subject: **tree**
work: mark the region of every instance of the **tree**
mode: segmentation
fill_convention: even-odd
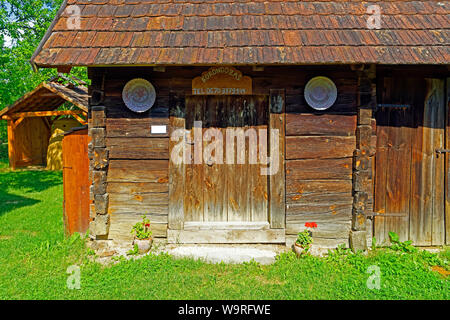
[[[26,93],[36,87],[38,84],[56,74],[56,70],[52,69],[41,69],[37,72],[33,71],[29,61],[59,9],[63,0],[0,0],[0,110],[9,105]],[[6,141],[6,121],[0,121],[0,141]],[[77,68],[73,71],[79,78],[86,79],[86,73],[85,68]]]

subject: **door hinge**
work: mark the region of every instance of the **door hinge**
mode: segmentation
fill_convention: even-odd
[[[366,217],[370,219],[372,219],[376,217],[386,217],[384,218],[393,217],[408,217],[408,214],[406,213],[385,213],[371,212],[373,213],[366,214]]]
[[[437,149],[435,150],[438,156],[441,154],[448,153],[450,153],[450,149]]]

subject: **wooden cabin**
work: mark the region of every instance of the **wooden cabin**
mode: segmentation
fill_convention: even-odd
[[[43,166],[53,170],[62,170],[62,137],[57,134],[68,131],[72,128],[87,124],[88,104],[88,93],[86,87],[69,82],[67,77],[60,75],[40,84],[32,91],[26,94],[10,106],[0,111],[0,119],[8,121],[8,148],[10,168],[13,169],[34,166]],[[69,104],[73,106],[73,110],[58,110],[63,104]],[[61,119],[70,115],[72,119]]]
[[[90,234],[96,240],[128,240],[132,226],[145,214],[151,219],[154,236],[172,243],[273,243],[291,245],[307,222],[316,222],[319,227],[312,232],[317,245],[331,247],[344,244],[363,251],[374,236],[379,244],[387,244],[389,231],[398,233],[401,240],[412,240],[417,246],[437,246],[450,243],[449,142],[449,60],[449,3],[440,1],[375,1],[374,7],[359,1],[143,1],[91,1],[74,0],[67,3],[78,8],[79,16],[70,15],[75,11],[64,4],[32,59],[35,68],[54,68],[68,72],[72,66],[87,66],[91,83],[89,90],[89,116],[92,198]],[[210,146],[230,132],[244,132],[244,149],[227,148],[236,138]],[[227,152],[246,161],[222,162],[216,160]]]

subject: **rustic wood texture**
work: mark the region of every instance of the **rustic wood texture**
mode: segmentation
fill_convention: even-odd
[[[50,130],[43,118],[22,118],[14,121],[9,119],[8,123],[8,147],[10,158],[10,165],[13,170],[16,168],[36,165],[40,165],[42,166],[46,164],[46,158],[50,135]]]
[[[276,171],[270,173],[269,178],[269,195],[270,199],[269,206],[269,217],[272,229],[286,229],[286,184],[285,159],[287,146],[285,140],[286,124],[285,105],[286,97],[285,90],[280,90],[274,89],[270,91],[270,117],[269,121],[270,137],[270,156],[273,162],[279,163]],[[272,130],[276,130],[275,138],[278,142],[278,146],[273,145],[273,135]]]
[[[142,221],[141,215],[113,214],[110,220],[109,239],[130,241],[133,240],[133,236],[130,232],[133,226],[138,222]],[[163,223],[151,222],[150,230],[153,232],[153,238],[167,238],[167,223]]]
[[[286,116],[286,136],[301,136],[299,135],[310,136],[314,135],[323,136],[323,135],[330,136],[354,136],[356,131],[356,115],[328,114],[313,114],[307,113],[303,114],[289,113]]]
[[[90,212],[89,187],[91,183],[89,179],[89,162],[87,149],[89,141],[87,130],[77,131],[65,136],[63,140],[63,174],[64,196],[64,217],[66,234],[71,235],[76,232],[84,234],[89,229]]]
[[[284,229],[270,229],[268,230],[181,230],[183,231],[175,230],[168,230],[168,242],[171,243],[195,244],[199,243],[214,244],[256,244],[260,243],[277,244],[284,244],[286,240],[286,237]]]
[[[445,166],[446,164],[445,173],[445,208],[446,240],[446,244],[449,245],[450,243],[450,155],[448,152],[445,156]],[[450,78],[446,78],[446,96],[445,100],[446,104],[445,108],[446,112],[446,136],[445,134],[446,141],[445,143],[446,149],[450,149]]]
[[[347,67],[341,66],[330,67],[293,66],[289,67],[266,67],[264,71],[255,71],[250,67],[239,67],[240,72],[253,78],[253,95],[268,95],[271,89],[285,88],[286,134],[294,139],[308,135],[317,139],[336,138],[353,143],[356,125],[356,101],[357,83],[356,74]],[[183,98],[192,93],[192,79],[208,69],[207,67],[194,67],[190,68],[166,68],[166,72],[156,72],[151,68],[129,68],[111,69],[89,68],[92,77],[106,70],[103,105],[107,108],[106,131],[106,145],[115,141],[130,143],[133,138],[148,145],[154,142],[144,142],[144,139],[157,139],[168,138],[170,133],[176,128],[182,128],[187,125],[183,122],[193,121],[194,113],[190,113],[174,116],[172,112],[172,105],[182,105]],[[289,197],[296,197],[295,193],[300,187],[306,185],[304,199],[314,199],[314,204],[307,206],[299,200],[298,206],[292,205],[294,209],[306,215],[311,210],[316,215],[304,217],[309,220],[317,217],[319,221],[324,221],[324,230],[330,230],[336,219],[329,223],[319,218],[320,214],[343,217],[338,225],[347,225],[338,231],[342,235],[350,224],[351,203],[349,199],[352,173],[352,152],[345,151],[344,158],[336,157],[286,160],[286,189]],[[168,210],[178,213],[178,217],[172,221],[171,217],[176,215],[169,214],[168,221],[171,229],[182,230],[184,219],[181,215],[186,204],[180,197],[188,187],[192,174],[186,173],[186,183],[173,175],[172,163],[164,159],[155,159],[145,156],[141,159],[115,159],[116,150],[111,150],[107,181],[107,191],[110,195],[110,204],[123,203],[123,209],[127,206],[123,198],[114,198],[117,193],[127,194],[133,202],[133,208],[137,213],[148,210],[130,197],[140,193],[149,194],[166,192],[170,188]],[[249,194],[233,194],[227,190],[229,183],[224,184],[220,195],[223,201],[227,200],[227,217],[240,201],[245,201],[247,207],[256,208],[250,213],[245,209],[247,220],[268,220],[268,215],[269,183],[264,183],[269,178],[252,174],[252,170],[260,170],[259,166],[249,166],[248,171],[238,175],[232,185],[246,185],[240,177],[247,177],[247,187],[252,189]],[[138,77],[147,78],[155,87],[157,91],[156,103],[148,113],[136,114],[128,110],[123,103],[121,96],[123,87],[127,81]],[[304,87],[308,81],[319,73],[332,78],[338,88],[338,99],[330,111],[318,112],[311,109],[306,103],[303,96]],[[229,122],[239,120],[234,118],[236,105],[230,102],[229,97],[223,97],[229,100],[217,104],[231,106],[229,110],[219,107],[222,112],[214,113],[204,109],[206,122],[213,124],[217,121],[228,123],[219,129],[224,133]],[[246,105],[247,114],[243,123],[249,128],[267,128],[268,113],[259,112],[254,114],[251,107]],[[202,186],[218,184],[218,173],[208,166],[207,180]],[[152,135],[150,129],[152,125],[169,125],[168,133],[164,135]],[[112,213],[110,239],[117,234],[114,224],[121,215]],[[292,222],[291,232],[301,231],[300,225],[303,221]],[[214,198],[215,204],[208,208],[216,210],[220,199]],[[135,217],[124,213],[123,219],[135,219]],[[344,201],[332,201],[333,196],[345,199]],[[314,183],[318,190],[307,189],[309,184],[313,188]],[[172,142],[167,143],[169,156]],[[126,145],[119,148],[128,149],[133,147]],[[169,182],[169,165],[171,174],[171,182]],[[153,150],[142,150],[147,154]],[[326,147],[321,153],[326,154]]]
[[[15,149],[14,147],[16,139],[14,133],[14,121],[12,120],[8,120],[7,124],[8,144],[8,150],[9,164],[11,169],[14,170],[16,169],[16,160]]]
[[[375,236],[379,242],[384,244],[389,243],[388,233],[392,231],[399,234],[401,240],[412,240],[415,245],[442,245],[445,240],[445,207],[445,193],[444,156],[437,157],[436,149],[445,148],[445,120],[444,81],[435,79],[425,80],[417,78],[384,78],[382,85],[384,89],[380,98],[383,103],[393,102],[412,106],[404,109],[394,108],[384,108],[377,113],[377,134],[378,138],[376,162],[375,197],[375,212],[380,215],[375,218]]]
[[[182,230],[184,225],[184,201],[185,179],[185,171],[184,160],[177,164],[173,161],[169,161],[169,170],[170,174],[167,187],[168,187],[169,197],[168,210],[169,208],[168,216],[169,228],[175,230]],[[177,92],[171,92],[170,99],[170,112],[169,131],[171,135],[176,131],[185,129],[185,98],[183,93]],[[169,143],[169,156],[174,158],[174,148],[180,141],[174,141],[171,139]],[[181,154],[177,155],[183,159],[185,157],[184,150],[181,150]],[[185,140],[184,136],[179,138]]]
[[[242,140],[246,150],[242,150],[243,160],[236,154],[233,163],[228,163],[226,144],[232,142],[227,140],[227,128],[236,132],[245,134],[244,129],[254,128],[258,129],[267,128],[267,96],[212,97],[189,97],[186,102],[186,128],[189,132],[188,137],[192,155],[192,164],[185,164],[184,221],[194,222],[205,221],[268,221],[268,211],[267,177],[260,177],[260,165],[249,163],[250,142]],[[223,135],[226,143],[217,145],[217,149],[209,154],[206,148],[216,139],[212,136],[210,142],[204,142],[202,136],[207,132]],[[234,148],[235,152],[241,152],[238,143],[241,139],[239,135],[234,140]],[[220,149],[222,150],[223,164],[214,163],[217,155],[220,160],[220,155],[215,153]],[[203,129],[194,127],[194,121],[202,121]],[[203,154],[210,155],[211,159],[207,158],[203,159]],[[200,157],[196,151],[200,152]]]
[[[107,144],[109,151],[109,155],[111,159],[144,159],[167,160],[169,159],[169,140],[165,138],[107,138],[106,144]]]
[[[155,183],[168,181],[168,168],[169,162],[165,160],[111,160],[109,164],[108,177],[108,183],[115,182],[133,182],[137,183],[144,182]]]
[[[252,95],[253,86],[252,85],[252,78],[243,75],[240,71],[233,67],[219,66],[221,67],[213,67],[207,71],[206,71],[200,76],[193,79],[192,84],[192,95]]]
[[[344,137],[322,136],[318,137],[302,136],[290,136],[286,138],[286,159],[290,160],[299,159],[330,159],[352,157],[356,144],[356,140],[355,136],[349,137]]]

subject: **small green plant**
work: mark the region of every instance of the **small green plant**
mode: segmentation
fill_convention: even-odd
[[[347,245],[343,244],[339,244],[334,250],[328,250],[328,260],[331,261],[335,261],[335,262],[339,261],[348,256],[352,253],[350,249],[345,246]]]
[[[134,234],[136,239],[141,240],[146,240],[151,239],[152,235],[152,231],[150,229],[150,220],[144,214],[142,222],[139,222],[132,227],[131,233]]]
[[[299,233],[296,241],[297,244],[307,251],[309,250],[313,242],[313,240],[311,232],[309,230],[305,230]]]
[[[377,246],[377,241],[376,237],[373,237],[372,240],[371,248],[372,250],[376,250]]]
[[[96,254],[95,250],[94,250],[91,248],[87,248],[87,255],[90,256],[95,256]]]
[[[414,253],[418,251],[417,248],[412,245],[412,241],[407,241],[401,242],[399,236],[399,235],[394,232],[389,232],[389,237],[392,244],[391,243],[390,249],[394,250],[395,251],[399,251],[407,253]]]

